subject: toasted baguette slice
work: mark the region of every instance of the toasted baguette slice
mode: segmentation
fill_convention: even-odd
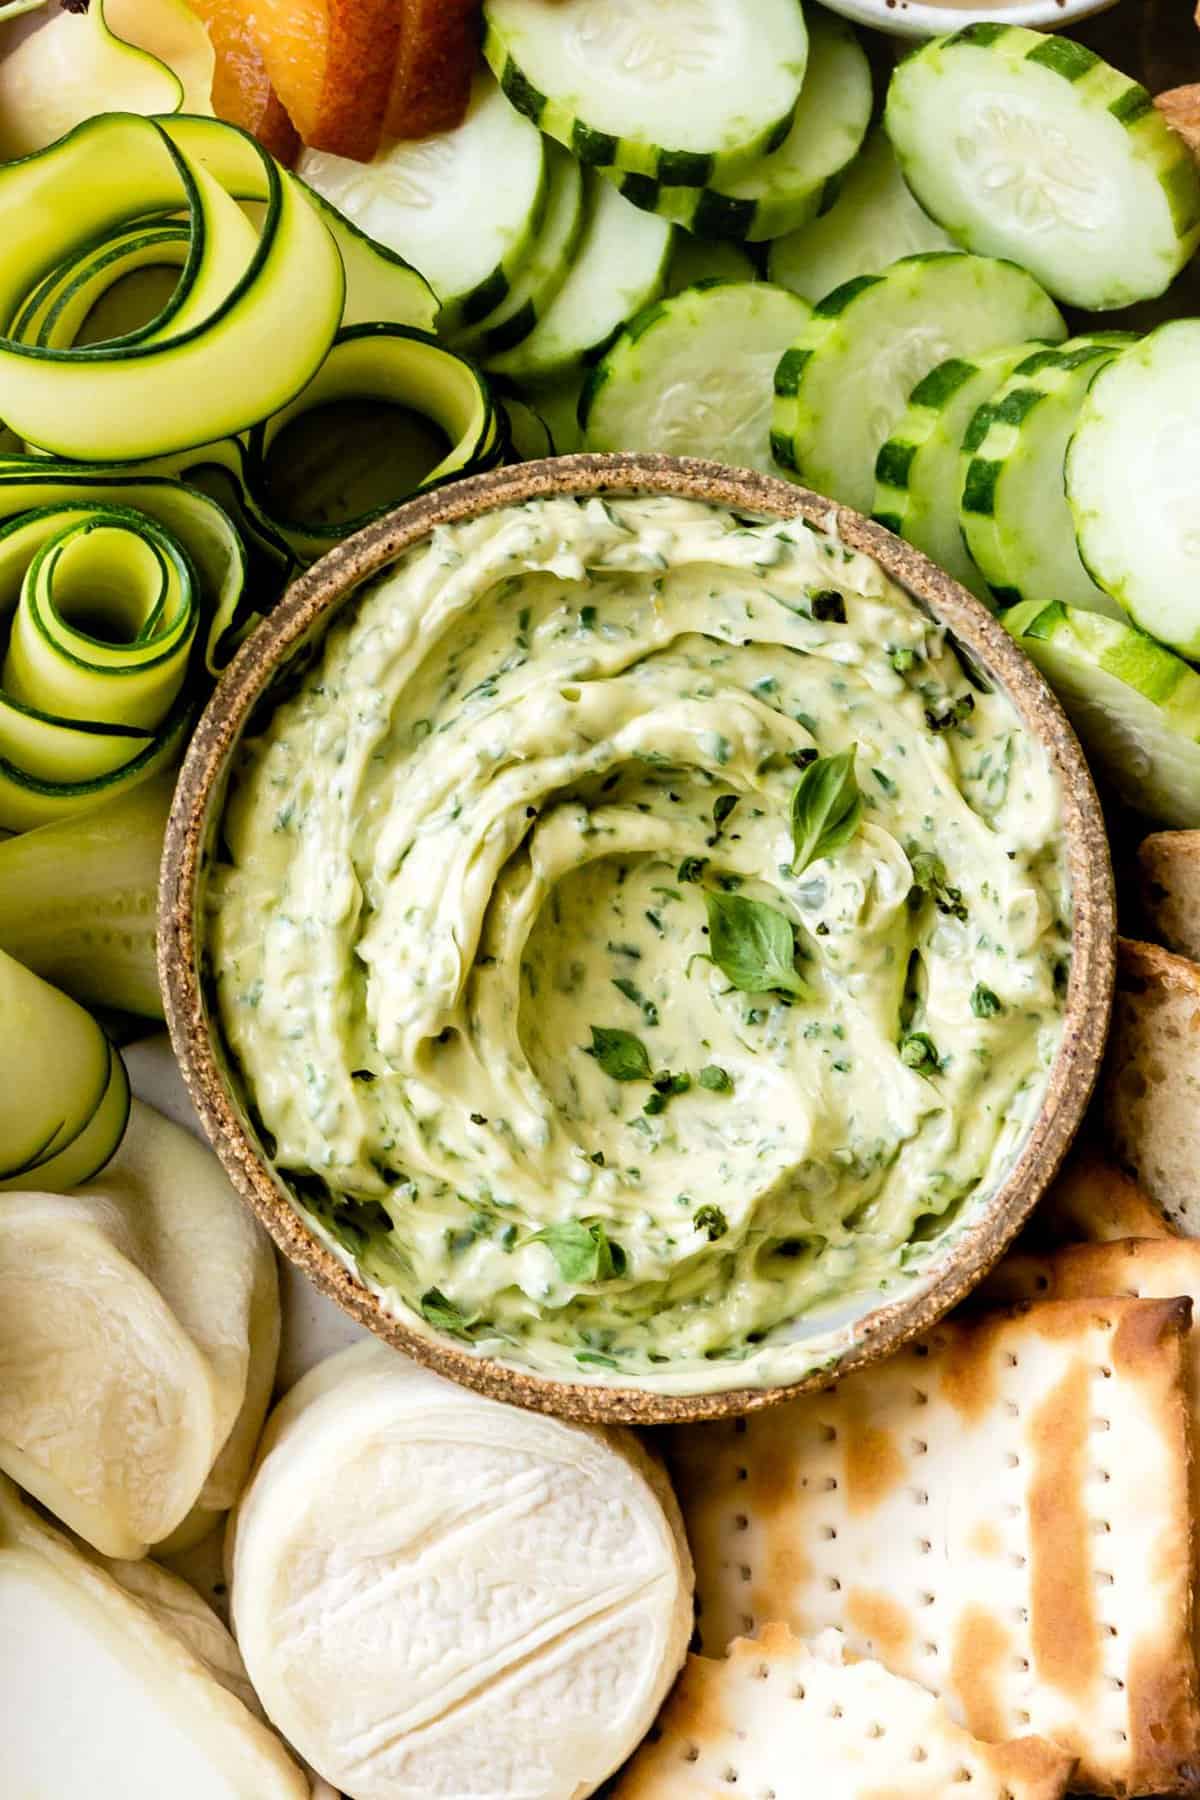
[[[1138,852],[1142,907],[1149,928],[1154,938],[1169,950],[1200,962],[1200,829],[1157,832],[1143,840]]]
[[[1036,1737],[995,1745],[982,1743],[953,1721],[945,1706],[917,1684],[892,1675],[877,1662],[853,1658],[837,1630],[826,1631],[810,1644],[795,1639],[785,1625],[770,1624],[757,1641],[735,1640],[726,1661],[691,1656],[658,1722],[658,1735],[642,1747],[617,1784],[610,1800],[703,1800],[727,1792],[788,1796],[802,1792],[832,1800],[940,1800],[961,1788],[976,1800],[1057,1800],[1066,1790],[1073,1765],[1070,1755]]]
[[[393,0],[401,21],[397,52],[384,127],[389,136],[412,139],[449,130],[460,123],[466,111],[479,52],[480,0]]]
[[[1112,1153],[1184,1235],[1200,1235],[1200,965],[1155,946],[1123,939],[1119,942],[1117,992],[1102,1089],[1104,1127]]]
[[[887,1362],[850,1376],[824,1395],[811,1395],[727,1425],[684,1428],[670,1443],[696,1565],[701,1649],[711,1655],[775,1619],[806,1635],[839,1626],[850,1648],[937,1693],[975,1736],[997,1743],[1032,1732],[1076,1754],[1081,1788],[1103,1794],[1186,1793],[1199,1778],[1200,1714],[1193,1634],[1190,1407],[1186,1361],[1190,1302],[1129,1299],[1055,1301],[943,1325]]]
[[[1080,1142],[1074,1149],[1018,1241],[1018,1251],[1050,1250],[1069,1243],[1098,1244],[1134,1238],[1174,1238],[1177,1234],[1164,1212],[1132,1178],[1108,1159],[1093,1142]]]

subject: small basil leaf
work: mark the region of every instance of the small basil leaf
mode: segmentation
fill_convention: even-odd
[[[478,1320],[479,1314],[466,1315],[435,1286],[422,1295],[420,1302],[420,1310],[427,1322],[439,1329],[464,1336]]]
[[[829,856],[849,842],[858,830],[863,808],[855,772],[855,745],[850,750],[838,755],[820,758],[803,771],[792,796],[791,818],[793,837],[793,874],[798,877],[811,862]]]
[[[806,992],[794,966],[795,951],[791,922],[784,913],[764,903],[736,894],[707,890],[705,894],[712,961],[738,990],[755,993],[777,990],[801,997]]]
[[[650,1058],[645,1046],[635,1035],[621,1029],[591,1026],[592,1042],[586,1053],[595,1058],[606,1075],[617,1081],[649,1080],[651,1075]]]
[[[994,1017],[1004,1009],[998,995],[981,983],[976,985],[971,994],[970,1003],[973,1015],[980,1019]]]
[[[693,1216],[692,1222],[695,1229],[706,1231],[710,1242],[716,1242],[728,1232],[728,1223],[721,1208],[711,1203],[699,1207]]]
[[[529,1242],[544,1243],[552,1254],[563,1280],[576,1285],[606,1280],[624,1273],[627,1259],[621,1246],[609,1240],[602,1222],[569,1220],[545,1227],[530,1238]]]
[[[731,1093],[733,1086],[732,1078],[726,1069],[719,1065],[709,1064],[700,1069],[699,1082],[702,1088],[712,1092]]]

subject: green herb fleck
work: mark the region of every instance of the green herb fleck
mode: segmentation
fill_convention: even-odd
[[[613,978],[612,984],[623,996],[640,1009],[648,1027],[658,1026],[660,1020],[659,1011],[655,1002],[644,995],[634,982],[624,977]]]
[[[687,856],[681,862],[676,874],[676,879],[682,883],[695,883],[701,880],[704,870],[707,866],[708,859],[694,856]]]
[[[793,874],[798,877],[811,862],[829,856],[851,841],[858,829],[862,817],[863,805],[855,773],[855,745],[850,750],[835,756],[820,757],[804,771],[793,793],[791,809],[793,840]]]
[[[972,991],[970,1003],[973,1015],[980,1019],[993,1017],[1003,1010],[1001,1001],[995,993],[980,982]]]
[[[458,1335],[467,1335],[480,1318],[478,1314],[466,1315],[437,1288],[433,1287],[423,1294],[420,1301],[420,1310],[425,1320],[436,1328]]]
[[[961,889],[948,885],[944,864],[933,852],[909,851],[909,858],[913,874],[913,887],[910,893],[910,905],[928,895],[942,914],[966,921],[969,912],[962,898]]]
[[[597,1027],[592,1025],[592,1042],[585,1052],[595,1058],[606,1075],[617,1081],[649,1080],[651,1075],[651,1062],[646,1048],[639,1038],[622,1029]]]
[[[527,1242],[545,1244],[555,1261],[563,1280],[573,1284],[585,1284],[620,1277],[625,1271],[628,1259],[620,1245],[608,1239],[604,1224],[599,1221],[567,1220],[547,1226],[530,1237]]]
[[[888,659],[895,671],[902,675],[911,672],[918,659],[917,652],[911,647],[898,647],[888,653]]]
[[[918,1071],[936,1071],[941,1067],[940,1060],[934,1041],[925,1033],[910,1033],[902,1039],[900,1045],[901,1061],[908,1067]]]
[[[714,804],[713,811],[713,818],[716,829],[720,831],[726,821],[739,803],[739,796],[727,794],[719,797]]]
[[[705,1204],[698,1208],[692,1219],[694,1228],[706,1232],[710,1242],[716,1242],[728,1232],[728,1224],[721,1207],[711,1204]]]
[[[726,1069],[716,1064],[710,1064],[702,1068],[698,1077],[700,1086],[708,1091],[720,1093],[732,1092],[733,1084],[732,1078]]]

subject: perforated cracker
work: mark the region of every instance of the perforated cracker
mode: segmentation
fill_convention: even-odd
[[[1067,1243],[1100,1243],[1127,1238],[1173,1237],[1177,1233],[1164,1212],[1137,1183],[1093,1145],[1077,1145],[1023,1232],[1018,1247],[1045,1251]]]
[[[784,1800],[801,1792],[827,1800],[939,1800],[958,1794],[969,1800],[1055,1800],[1065,1792],[1073,1764],[1070,1756],[1035,1737],[1001,1745],[985,1745],[952,1721],[944,1705],[915,1684],[892,1675],[877,1662],[847,1657],[841,1635],[831,1630],[810,1644],[795,1639],[784,1626],[768,1626],[759,1641],[737,1640],[726,1661],[691,1656],[652,1737],[628,1767],[611,1800],[708,1800],[713,1795],[747,1796],[749,1800]]]
[[[1033,1732],[1076,1754],[1083,1787],[1109,1794],[1185,1792],[1200,1775],[1193,1762],[1200,1740],[1192,1617],[1189,1411],[1183,1348],[1191,1311],[1187,1300],[1056,1301],[944,1325],[888,1362],[859,1372],[833,1389],[727,1425],[693,1427],[673,1435],[671,1450],[696,1563],[702,1649],[711,1655],[778,1618],[804,1636],[840,1626],[851,1648],[945,1696],[953,1714],[977,1736],[995,1743]]]

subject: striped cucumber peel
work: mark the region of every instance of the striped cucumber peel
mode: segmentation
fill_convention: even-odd
[[[835,202],[845,171],[862,146],[872,113],[873,89],[869,62],[851,27],[831,14],[809,15],[809,59],[803,87],[788,134],[777,149],[757,159],[744,172],[720,186],[689,187],[663,184],[641,175],[615,176],[627,198],[706,239],[761,242],[790,233],[828,210]]]
[[[741,0],[663,0],[646,7],[634,0],[561,0],[551,9],[541,0],[486,0],[484,54],[512,105],[586,164],[641,175],[669,185],[706,187],[742,172],[759,156],[777,148],[789,129],[807,68],[808,36],[798,0],[756,0],[752,10]]]
[[[0,1188],[72,1185],[96,1172],[118,1146],[125,1121],[117,1119],[111,1090],[119,1091],[125,1075],[120,1059],[94,1018],[75,1002],[8,955],[0,951],[0,1015],[4,1020],[0,1106]]]
[[[1036,600],[1021,603],[1002,614],[1002,622],[1051,683],[1097,769],[1132,807],[1166,825],[1181,829],[1200,829],[1200,671],[1129,623],[1092,612]]]
[[[1098,374],[1083,403],[1065,461],[1066,492],[1081,557],[1092,577],[1139,626],[1195,661],[1200,652],[1200,320],[1182,320],[1160,327]]]
[[[860,275],[880,273],[893,262],[912,255],[956,248],[951,237],[920,208],[904,181],[885,133],[877,127],[868,137],[862,151],[841,177],[832,206],[810,223],[770,243],[767,268],[769,278],[815,304],[844,283]]]
[[[261,232],[256,232],[234,198],[207,170],[180,151],[158,121],[111,113],[88,121],[47,150],[0,168],[0,236],[6,247],[0,270],[0,318],[15,319],[48,273],[95,259],[96,244],[152,214],[185,213],[193,247],[168,306],[140,328],[111,344],[74,345],[63,314],[44,344],[11,335],[0,337],[0,384],[8,426],[37,448],[82,461],[134,461],[236,433],[282,406],[310,379],[327,351],[343,311],[344,277],[336,246],[301,187],[247,136],[234,133],[246,158],[257,161],[269,196]],[[114,281],[123,273],[119,257],[110,265]]]
[[[345,297],[340,324],[345,327],[364,322],[383,321],[433,331],[439,322],[439,302],[427,280],[403,256],[367,235],[310,185],[293,175],[331,235],[342,261],[345,279]],[[170,138],[184,154],[207,169],[261,223],[261,209],[270,202],[270,190],[260,157],[248,152],[249,134],[224,122],[196,116],[182,116],[160,121]]]
[[[992,349],[1034,338],[1060,343],[1067,329],[1056,307],[1032,277],[1012,263],[955,252],[932,252],[900,260],[879,274],[856,277],[825,297],[776,369],[771,439],[775,460],[815,490],[866,513],[872,508],[876,458],[905,408],[913,388],[938,364],[952,357],[968,360]]]
[[[541,228],[547,200],[547,160],[542,136],[511,107],[485,69],[475,77],[466,116],[455,129],[416,141],[385,140],[373,161],[365,164],[322,151],[305,150],[297,162],[297,175],[357,228],[419,270],[441,302],[440,329],[449,336],[487,317],[502,305]]]
[[[914,389],[906,409],[877,454],[873,518],[927,554],[937,564],[983,600],[988,596],[987,584],[966,547],[959,522],[960,452],[964,432],[977,410],[1023,361],[1044,345],[1026,343],[1016,348],[1007,347],[970,359],[953,358],[936,366]]]
[[[103,110],[165,115],[182,109],[211,113],[215,54],[205,27],[183,0],[93,0],[83,16],[57,13],[0,59],[0,159],[9,160],[41,150],[96,113],[99,95]]]
[[[1074,525],[1064,492],[1064,456],[1089,388],[1100,371],[1137,341],[1128,333],[1098,333],[1036,351],[1021,362],[974,415],[965,430],[959,470],[959,518],[966,545],[997,603],[1005,607],[1026,599],[1058,600],[1065,604],[1116,614],[1119,610],[1091,578],[1077,551]]]
[[[520,382],[565,376],[601,355],[627,321],[661,293],[665,284],[675,229],[662,220],[635,207],[609,182],[591,170],[585,172],[584,224],[572,268],[544,315],[519,345],[484,358],[486,369]]]
[[[916,199],[965,247],[982,254],[1013,257],[1062,302],[1093,310],[1117,308],[1163,293],[1200,244],[1200,173],[1184,141],[1170,130],[1143,88],[1074,41],[1012,25],[977,24],[933,41],[900,63],[891,80],[884,122]]]
[[[488,383],[475,366],[429,335],[406,327],[365,324],[341,332],[312,383],[288,405],[250,433],[246,463],[247,486],[256,509],[287,542],[296,558],[310,561],[413,494],[502,462],[506,446],[503,424]],[[435,422],[451,447],[408,493],[390,496],[385,504],[337,521],[286,519],[272,513],[267,477],[269,453],[280,433],[303,414],[338,400],[364,395],[410,409]]]
[[[453,339],[454,348],[467,355],[499,353],[524,340],[547,309],[569,274],[584,224],[584,193],[581,166],[557,144],[547,139],[548,194],[540,230],[501,304],[477,324],[461,330]]]
[[[708,458],[769,473],[774,469],[770,449],[771,377],[780,355],[806,323],[810,309],[798,296],[765,282],[717,283],[696,286],[652,305],[630,322],[591,373],[579,403],[586,451],[651,451]],[[726,354],[728,345],[738,346],[734,358]]]
[[[174,774],[168,771],[77,814],[0,841],[0,949],[82,1003],[153,1018],[163,1017],[156,967],[157,884],[166,821],[174,789]]]

